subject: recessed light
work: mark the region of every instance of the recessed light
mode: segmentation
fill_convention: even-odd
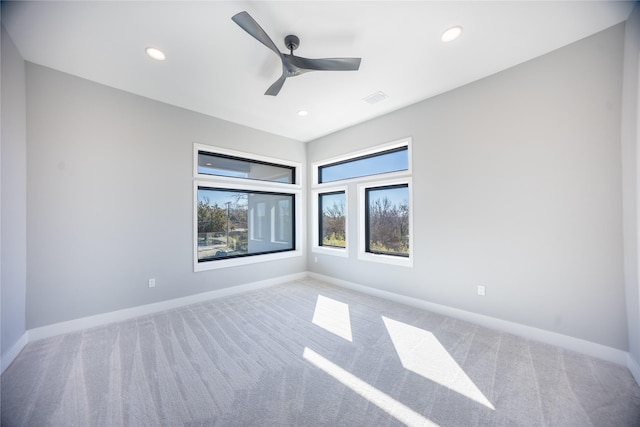
[[[450,42],[456,40],[462,33],[462,27],[458,26],[454,26],[444,31],[441,37],[441,41],[444,42]]]
[[[304,110],[301,110],[297,112],[298,115],[302,117],[306,116],[308,115],[308,111]]]
[[[166,57],[164,53],[160,50],[156,48],[151,47],[147,47],[145,50],[148,56],[156,60],[163,61]]]

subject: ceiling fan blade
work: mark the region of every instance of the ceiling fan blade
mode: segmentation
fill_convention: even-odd
[[[266,33],[260,26],[246,11],[242,11],[233,16],[231,19],[249,34],[273,51],[281,58],[282,54],[278,49],[274,43]]]
[[[269,87],[265,93],[265,95],[268,95],[275,96],[278,94],[282,87],[287,77],[286,74],[283,73],[281,77]]]
[[[361,58],[335,58],[313,59],[300,57],[287,54],[283,54],[285,60],[291,63],[300,69],[330,71],[354,71],[358,70],[361,62]]]

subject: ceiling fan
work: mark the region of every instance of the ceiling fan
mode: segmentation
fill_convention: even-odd
[[[282,62],[283,70],[281,77],[268,88],[264,95],[276,96],[281,89],[287,77],[293,77],[311,71],[355,71],[359,69],[361,58],[334,58],[312,59],[305,58],[293,55],[293,51],[299,46],[300,42],[298,37],[294,35],[289,35],[285,37],[285,45],[290,50],[290,54],[285,54],[280,52],[274,43],[266,33],[252,17],[245,11],[233,15],[232,20],[248,33],[277,54],[280,58]]]

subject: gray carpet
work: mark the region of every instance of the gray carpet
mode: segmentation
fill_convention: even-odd
[[[201,303],[162,313],[29,343],[1,378],[1,426],[381,426],[414,425],[469,426],[640,426],[640,389],[626,368],[565,350],[307,279],[296,282]]]

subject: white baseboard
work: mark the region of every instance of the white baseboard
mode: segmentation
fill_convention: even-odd
[[[315,273],[309,271],[309,277],[385,299],[419,308],[447,316],[463,320],[489,328],[506,332],[529,339],[546,343],[612,362],[624,366],[628,366],[630,358],[627,352],[581,339],[492,317],[442,305],[415,298],[389,292]],[[637,381],[639,376],[634,375]]]
[[[633,359],[633,358],[630,353],[628,356],[628,360],[627,365],[633,376],[638,384],[639,386],[640,384],[640,366],[637,361]]]
[[[27,330],[18,340],[7,352],[6,354],[2,355],[1,360],[1,367],[0,374],[4,372],[6,369],[14,360],[26,345],[29,340],[29,334]]]
[[[311,272],[303,272],[289,275],[174,299],[87,317],[45,326],[26,331],[8,352],[2,356],[1,363],[2,372],[12,363],[28,342],[146,315],[209,300],[273,286],[309,277],[371,295],[477,324],[486,327],[546,343],[595,357],[628,367],[635,379],[640,386],[640,366],[627,352],[584,340],[479,314],[418,299]]]
[[[33,341],[72,332],[138,317],[213,299],[268,287],[308,277],[306,272],[299,273],[221,289],[193,295],[130,308],[58,323],[28,330],[29,341]]]

